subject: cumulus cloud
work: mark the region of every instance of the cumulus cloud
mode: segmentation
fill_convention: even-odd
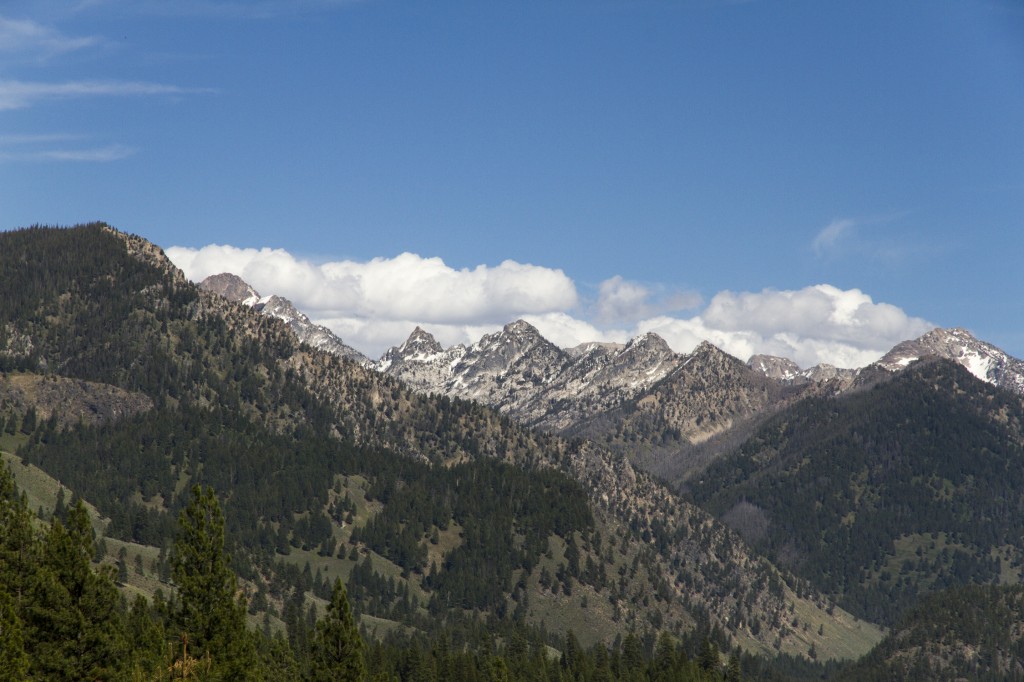
[[[565,348],[589,341],[623,342],[650,330],[662,336],[676,352],[688,353],[705,339],[743,361],[758,353],[788,357],[804,368],[823,363],[857,368],[873,362],[901,340],[915,338],[934,327],[925,320],[910,316],[894,305],[874,302],[865,292],[822,284],[799,289],[717,293],[697,314],[682,316],[671,312],[699,304],[695,294],[677,294],[652,302],[652,288],[612,276],[598,287],[598,304],[589,308],[581,306],[575,283],[561,270],[508,261],[495,266],[455,269],[440,260],[409,253],[366,261],[345,260],[316,264],[279,249],[210,245],[200,249],[169,247],[166,254],[194,282],[225,271],[240,276],[264,295],[277,294],[288,298],[315,321],[330,328],[351,345],[374,357],[404,340],[416,325],[424,327],[444,345],[470,344],[514,319],[524,318],[555,344]],[[637,322],[635,311],[649,315]]]
[[[696,308],[703,302],[698,293],[681,291],[667,292],[664,287],[654,287],[625,279],[617,275],[603,281],[599,286],[596,307],[596,319],[604,324],[631,323],[660,314]]]
[[[764,290],[758,293],[724,291],[715,295],[701,315],[685,320],[662,317],[640,323],[639,328],[659,333],[677,350],[706,339],[730,353],[744,359],[755,353],[771,354],[790,358],[803,367],[824,363],[845,367],[859,367],[874,361],[900,341],[920,336],[935,326],[922,319],[909,316],[898,307],[884,303],[876,303],[866,294],[857,289],[843,290],[826,283],[797,290]]]
[[[401,340],[418,324],[428,326],[436,336],[459,342],[469,341],[465,334],[492,329],[518,317],[564,311],[577,306],[578,298],[574,283],[561,271],[507,260],[496,266],[481,265],[471,269],[454,269],[438,258],[426,258],[410,253],[362,262],[347,260],[316,264],[279,249],[245,249],[224,245],[213,245],[198,249],[170,247],[166,254],[194,281],[225,271],[237,274],[263,294],[275,293],[290,299],[310,317],[342,333],[342,338],[362,338],[378,350]]]

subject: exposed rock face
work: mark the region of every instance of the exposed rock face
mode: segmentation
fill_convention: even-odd
[[[234,302],[247,305],[268,316],[282,320],[302,343],[366,365],[370,360],[357,350],[347,345],[328,328],[314,323],[303,313],[297,310],[288,299],[274,295],[261,298],[256,290],[239,277],[230,273],[223,273],[205,278],[198,286],[203,289],[220,295]]]
[[[55,416],[58,426],[62,428],[79,424],[95,425],[126,418],[153,409],[153,402],[147,395],[127,391],[111,385],[51,375],[41,375],[26,373],[0,374],[0,412],[10,410],[20,415],[24,414],[29,408],[35,408],[38,419],[45,421]]]

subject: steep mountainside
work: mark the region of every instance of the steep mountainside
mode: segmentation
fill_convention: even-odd
[[[190,483],[213,484],[223,495],[235,563],[257,611],[286,620],[315,603],[333,578],[345,579],[360,611],[378,625],[399,622],[415,628],[468,625],[484,613],[496,629],[522,622],[555,629],[584,628],[590,642],[632,629],[684,628],[702,622],[747,648],[850,657],[877,641],[877,630],[855,620],[749,552],[737,535],[604,448],[531,432],[482,405],[413,392],[396,380],[310,346],[298,346],[292,327],[189,284],[150,243],[98,225],[69,230],[31,229],[0,236],[0,370],[42,373],[105,384],[150,397],[153,409],[96,426],[39,424],[15,437],[21,457],[57,478],[109,516],[105,539],[135,558],[137,571],[123,578],[142,590],[165,586],[163,547]],[[517,328],[505,358],[549,351],[525,329]],[[474,365],[483,387],[493,373],[482,353]]]
[[[902,371],[836,397],[812,397],[798,403],[769,419],[735,454],[714,463],[691,483],[695,499],[742,532],[750,541],[861,616],[889,623],[923,593],[955,584],[1020,581],[1024,523],[1024,399],[979,380],[955,362],[934,358],[909,365]]]

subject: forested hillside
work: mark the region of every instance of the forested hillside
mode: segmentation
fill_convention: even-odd
[[[1021,397],[980,381],[955,362],[928,359],[868,388],[838,397],[808,399],[771,419],[732,456],[711,466],[692,486],[695,499],[726,520],[770,556],[833,596],[846,608],[866,618],[891,624],[925,592],[972,583],[1015,583],[1020,582],[1024,526],[1024,408]]]
[[[527,431],[479,404],[414,394],[396,381],[298,344],[284,324],[205,292],[185,281],[152,244],[99,225],[63,230],[37,228],[0,235],[0,364],[6,381],[21,385],[70,382],[89,395],[108,394],[133,406],[92,415],[88,399],[0,399],[1,445],[44,519],[60,519],[77,497],[98,509],[96,559],[112,567],[124,593],[172,596],[182,587],[174,574],[174,529],[195,485],[212,486],[224,511],[227,549],[253,627],[287,636],[289,649],[301,660],[308,652],[308,627],[327,612],[335,582],[343,584],[369,637],[442,636],[461,647],[471,642],[484,622],[489,636],[506,641],[516,633],[561,646],[571,629],[585,646],[641,638],[649,655],[659,632],[671,633],[674,642],[715,640],[722,648],[846,658],[858,656],[880,638],[877,629],[853,618],[748,551],[737,535],[634,469],[625,459],[586,442],[568,442]],[[79,413],[80,419],[66,419],[58,405]]]

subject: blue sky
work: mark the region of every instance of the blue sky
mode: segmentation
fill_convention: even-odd
[[[588,338],[621,339],[653,329],[684,353],[702,336],[741,357],[755,351],[788,355],[802,363],[859,364],[931,326],[962,326],[1020,358],[1024,353],[1024,7],[1016,1],[659,1],[419,2],[304,0],[9,0],[0,6],[0,228],[103,220],[162,245],[193,278],[230,264],[265,294],[280,293],[373,356],[421,324],[447,343],[464,342],[522,315],[563,346]]]

